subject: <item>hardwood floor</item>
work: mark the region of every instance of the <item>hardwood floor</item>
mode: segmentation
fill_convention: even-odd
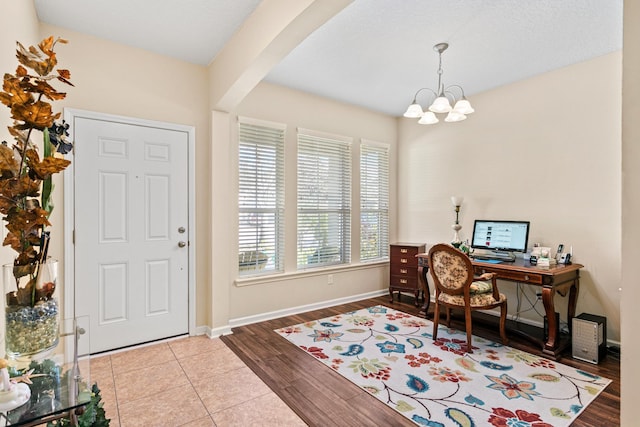
[[[233,334],[222,337],[223,341],[290,407],[310,426],[415,426],[415,424],[338,374],[317,361],[273,332],[275,329],[376,305],[383,305],[418,316],[418,310],[413,303],[413,299],[403,295],[403,301],[390,304],[387,296],[379,297],[249,325],[233,329]],[[598,426],[616,426],[620,424],[620,363],[615,354],[609,354],[598,366],[572,359],[569,350],[558,362],[612,379],[612,382],[576,420],[572,425],[577,427]],[[539,354],[539,348],[515,334],[509,334],[510,346],[535,354]],[[474,321],[474,334],[499,342],[497,328]],[[454,317],[452,321],[452,327],[463,329],[463,323]]]

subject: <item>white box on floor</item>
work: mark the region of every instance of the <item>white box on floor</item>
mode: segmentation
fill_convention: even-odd
[[[606,354],[606,319],[605,317],[584,313],[572,319],[572,354],[573,358],[596,364],[598,364]]]

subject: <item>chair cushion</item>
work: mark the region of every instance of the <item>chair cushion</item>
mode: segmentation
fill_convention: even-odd
[[[454,290],[459,289],[465,285],[469,275],[469,271],[467,270],[467,266],[459,255],[452,254],[445,251],[438,251],[433,256],[433,267],[431,271],[433,275],[437,276],[442,286],[447,289]]]
[[[474,281],[470,286],[470,293],[473,294],[480,294],[485,293],[492,292],[492,283],[488,281]]]
[[[500,292],[499,297],[501,298],[497,302],[493,297],[492,291],[479,294],[474,294],[470,295],[470,307],[475,308],[501,303],[506,300],[506,296]],[[464,307],[464,295],[451,295],[441,292],[439,295],[439,300],[444,303]]]

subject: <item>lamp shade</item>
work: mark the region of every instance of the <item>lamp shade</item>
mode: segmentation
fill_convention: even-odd
[[[457,101],[455,105],[453,110],[464,115],[470,114],[474,112],[475,111],[472,107],[469,101],[465,98],[462,99],[458,101]]]
[[[464,120],[468,117],[467,116],[454,110],[453,110],[451,111],[450,111],[445,119],[445,122],[456,122]]]
[[[464,199],[464,197],[462,196],[452,196],[451,199],[453,206],[461,206]]]
[[[445,96],[441,95],[436,98],[429,108],[429,110],[435,113],[446,113],[451,112],[452,108],[449,101]]]
[[[423,114],[423,115],[418,122],[420,124],[434,124],[439,122],[439,120],[436,115],[432,112],[428,111]]]
[[[423,111],[420,105],[420,104],[414,102],[410,105],[409,106],[404,114],[404,117],[411,118],[418,118],[422,116],[423,115]]]

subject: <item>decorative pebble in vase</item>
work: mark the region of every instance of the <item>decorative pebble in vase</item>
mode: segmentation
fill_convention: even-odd
[[[30,360],[38,360],[46,356],[57,345],[59,338],[59,309],[56,291],[58,268],[58,260],[48,260],[45,262],[33,265],[26,275],[15,274],[15,268],[13,264],[3,266],[5,290],[5,342],[6,356],[10,359],[21,361]]]

